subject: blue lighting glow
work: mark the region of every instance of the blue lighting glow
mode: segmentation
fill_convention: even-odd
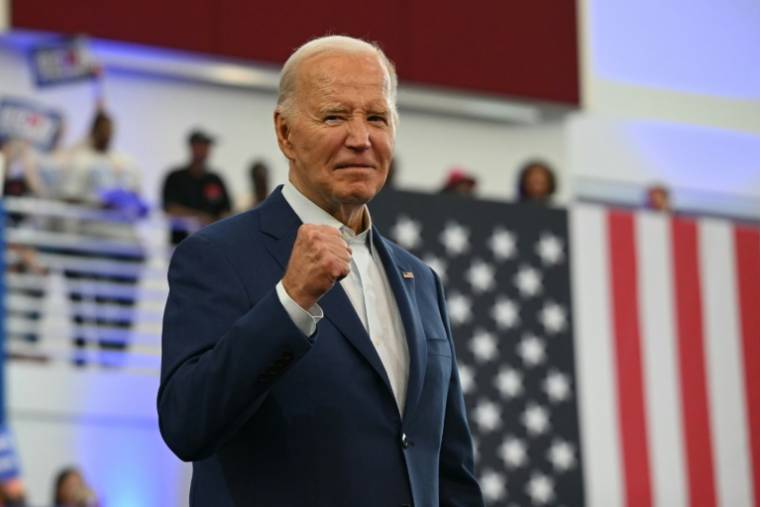
[[[590,31],[593,72],[602,78],[631,84],[663,88],[683,92],[747,100],[760,100],[760,2],[752,0],[728,0],[722,3],[709,0],[637,0],[589,0],[591,27]]]
[[[169,451],[160,439],[155,422],[135,423],[105,423],[101,422],[85,423],[80,431],[77,446],[78,459],[87,480],[96,493],[104,507],[142,507],[152,505],[181,505],[185,499],[180,497],[185,494],[178,486],[182,484],[182,467],[178,466],[178,460]]]

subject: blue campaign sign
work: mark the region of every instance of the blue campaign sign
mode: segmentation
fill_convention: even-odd
[[[7,140],[14,139],[26,141],[43,151],[48,151],[53,149],[62,129],[63,117],[59,111],[29,100],[13,98],[5,98],[0,101],[0,145]]]
[[[92,79],[97,76],[98,67],[88,50],[85,40],[81,38],[64,38],[35,47],[30,52],[29,61],[38,86],[46,86],[84,80]]]

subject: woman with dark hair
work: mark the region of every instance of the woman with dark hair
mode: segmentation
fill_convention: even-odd
[[[53,497],[53,507],[98,507],[99,504],[94,493],[87,485],[81,472],[75,467],[69,466],[60,470],[56,476]]]
[[[517,189],[518,199],[521,202],[531,202],[544,204],[549,202],[556,190],[556,179],[553,171],[548,164],[543,162],[534,160],[527,163],[522,167],[519,173]]]

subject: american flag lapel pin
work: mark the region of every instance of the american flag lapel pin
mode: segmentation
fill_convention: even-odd
[[[402,273],[402,277],[405,279],[410,279],[408,280],[414,279],[414,275],[413,272],[409,271],[403,271]]]

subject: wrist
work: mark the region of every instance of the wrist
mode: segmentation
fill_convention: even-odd
[[[304,310],[307,311],[317,302],[316,298],[309,297],[296,287],[292,286],[284,277],[282,283],[283,288],[289,297]]]

